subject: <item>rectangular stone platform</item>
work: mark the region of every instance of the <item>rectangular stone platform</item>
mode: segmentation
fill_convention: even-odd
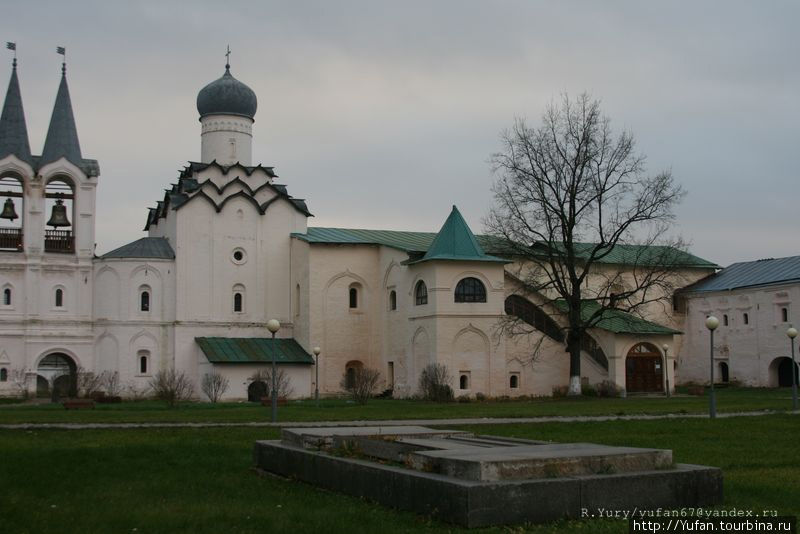
[[[722,474],[718,468],[672,463],[671,451],[584,444],[559,444],[473,435],[467,432],[434,430],[421,427],[362,427],[358,428],[284,429],[282,441],[257,441],[254,450],[254,461],[258,468],[335,491],[366,498],[391,507],[434,515],[442,520],[469,527],[529,522],[543,522],[564,518],[580,518],[582,509],[641,510],[715,505],[722,502]],[[441,467],[441,472],[429,472],[434,464]]]

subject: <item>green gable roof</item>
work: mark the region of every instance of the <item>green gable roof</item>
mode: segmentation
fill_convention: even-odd
[[[656,266],[669,266],[692,267],[716,269],[721,267],[714,263],[673,247],[652,245],[648,246],[644,245],[618,244],[596,263],[623,265]],[[592,243],[575,243],[574,247],[578,258],[589,259],[592,250],[596,245]],[[537,243],[532,248],[546,250],[546,243]]]
[[[506,260],[485,254],[483,250],[455,205],[454,205],[450,214],[428,249],[423,258],[409,263],[417,263],[435,260],[451,260],[497,262],[506,262]]]
[[[271,363],[274,354],[276,363],[285,364],[289,363],[314,364],[314,358],[302,348],[294,339],[248,338],[206,337],[196,337],[195,340],[210,363]]]
[[[635,316],[629,313],[620,310],[612,309],[608,309],[603,312],[602,317],[594,327],[617,334],[660,335],[666,335],[681,334],[682,332]],[[597,311],[600,306],[596,301],[590,300],[586,300],[582,302],[581,316],[583,320],[587,320]],[[566,301],[558,300],[555,306],[565,314],[567,310]]]

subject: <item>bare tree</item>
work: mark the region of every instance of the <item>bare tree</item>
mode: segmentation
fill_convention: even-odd
[[[78,396],[89,398],[96,394],[102,389],[106,379],[106,374],[104,373],[97,374],[91,371],[88,371],[82,367],[78,367],[76,373],[76,391]]]
[[[581,341],[586,338],[586,330],[596,326],[613,309],[636,313],[655,302],[662,302],[670,296],[677,283],[676,271],[689,257],[681,240],[665,237],[674,219],[674,209],[685,193],[668,171],[647,175],[644,156],[636,153],[633,135],[627,131],[615,136],[610,127],[610,120],[601,113],[599,102],[584,94],[573,100],[564,94],[559,104],[551,104],[543,114],[541,127],[531,129],[521,118],[502,135],[503,149],[491,157],[496,179],[493,188],[496,203],[486,221],[487,231],[501,240],[509,255],[518,259],[515,275],[522,296],[536,299],[566,324],[566,344],[570,357],[570,394],[580,394],[580,369]],[[519,319],[511,317],[508,321],[519,323]]]
[[[288,398],[293,394],[294,390],[289,376],[284,369],[278,368],[276,372],[276,387],[279,398]],[[260,381],[264,383],[266,388],[266,397],[271,398],[272,378],[272,373],[270,368],[257,371],[249,377],[251,382]]]
[[[376,369],[361,367],[350,369],[350,373],[345,373],[342,378],[340,386],[351,394],[354,400],[360,404],[366,404],[369,399],[374,395],[378,387],[380,379],[380,372]]]
[[[149,385],[140,386],[135,382],[130,382],[125,389],[125,395],[132,400],[137,401],[144,400],[152,394],[152,391]]]
[[[190,378],[183,372],[179,372],[172,368],[158,371],[150,380],[149,385],[157,399],[165,401],[169,407],[175,407],[180,402],[191,399],[194,394],[194,385]]]
[[[446,366],[442,364],[433,363],[428,365],[421,371],[419,382],[419,388],[424,399],[437,402],[453,401],[454,396],[451,384],[452,378]]]
[[[16,387],[19,392],[19,396],[23,398],[28,398],[27,381],[27,372],[23,369],[12,369],[9,374],[9,381]]]
[[[119,374],[117,371],[107,371],[102,373],[103,379],[103,384],[102,386],[106,394],[109,396],[115,397],[119,395],[121,390],[121,386]]]
[[[224,376],[216,372],[204,374],[201,386],[202,390],[213,403],[216,403],[229,388],[229,380]]]

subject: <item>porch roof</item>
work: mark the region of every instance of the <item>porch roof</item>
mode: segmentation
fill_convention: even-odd
[[[296,364],[314,364],[314,358],[307,352],[292,338],[244,338],[222,337],[196,337],[195,340],[210,363],[271,363],[274,354],[276,363],[283,364],[291,363]]]

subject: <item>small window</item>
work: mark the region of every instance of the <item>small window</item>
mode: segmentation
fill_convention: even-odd
[[[729,323],[728,316],[727,314],[723,314],[723,326],[728,326]]]
[[[137,352],[137,366],[138,374],[143,375],[148,374],[149,370],[149,359],[150,355],[149,351],[145,350],[141,350]]]
[[[389,295],[389,309],[393,311],[397,309],[396,296],[396,291],[392,290]]]
[[[3,292],[3,304],[6,306],[10,306],[12,302],[12,292],[10,288],[6,288]]]
[[[244,264],[247,260],[247,255],[243,248],[235,248],[232,252],[230,259],[235,264],[240,265]]]
[[[479,302],[484,303],[486,302],[486,289],[482,282],[476,278],[472,277],[468,277],[459,281],[456,287],[455,294],[455,303]]]
[[[358,289],[352,286],[349,290],[349,308],[354,309],[358,308]]]
[[[428,296],[427,289],[426,285],[424,281],[420,280],[416,285],[415,290],[415,305],[424,305],[428,303]]]
[[[510,375],[509,385],[511,389],[515,389],[519,388],[519,375],[515,373],[514,373]]]
[[[55,292],[55,307],[63,307],[63,291],[61,288],[57,288]]]
[[[149,291],[142,291],[140,295],[140,311],[145,312],[150,312],[150,295]]]
[[[784,307],[782,309],[781,307],[781,312],[782,322],[788,322],[788,308]]]
[[[294,315],[295,317],[299,317],[300,313],[300,285],[296,284],[294,300]]]
[[[241,293],[240,292],[236,292],[235,294],[234,292],[234,312],[235,312],[239,313],[243,311],[243,298]]]
[[[729,368],[727,362],[719,362],[719,367],[720,379],[722,383],[729,383]]]
[[[8,370],[5,368],[0,368],[0,382],[6,382],[8,379]]]
[[[749,317],[748,313],[744,313],[743,316],[743,324],[748,325],[749,323]]]
[[[465,373],[464,373],[460,375],[459,382],[459,389],[464,390],[470,389],[469,388],[469,375]]]

